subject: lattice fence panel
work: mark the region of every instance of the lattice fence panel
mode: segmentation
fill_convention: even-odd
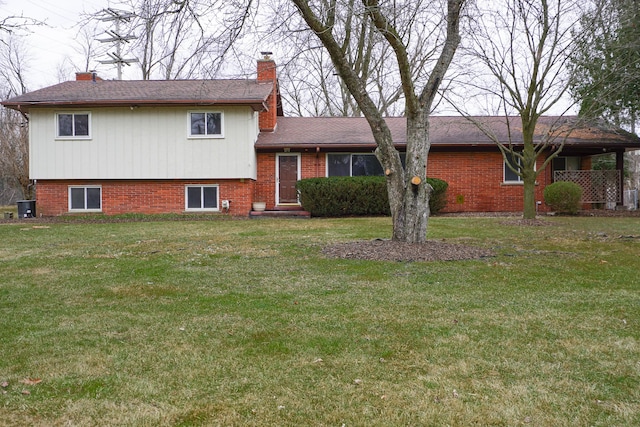
[[[620,203],[622,200],[622,192],[620,186],[620,171],[616,170],[569,170],[565,171],[554,171],[554,181],[568,181],[573,182],[581,186],[583,190],[582,203]]]

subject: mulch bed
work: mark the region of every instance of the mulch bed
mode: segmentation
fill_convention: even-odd
[[[322,251],[325,256],[332,258],[386,261],[443,261],[464,260],[490,257],[495,254],[490,250],[459,244],[455,244],[437,240],[428,240],[425,244],[409,243],[379,239],[368,241],[359,241],[335,244],[324,247]]]

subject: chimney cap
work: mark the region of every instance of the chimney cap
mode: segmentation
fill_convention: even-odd
[[[261,51],[260,54],[263,55],[263,59],[266,60],[270,60],[273,53],[272,51]]]

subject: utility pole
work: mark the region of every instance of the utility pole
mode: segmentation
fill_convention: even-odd
[[[120,32],[120,24],[123,22],[128,22],[135,16],[133,13],[121,11],[110,8],[102,10],[107,14],[106,18],[101,19],[101,21],[115,21],[115,30],[109,30],[105,32],[112,37],[105,39],[97,40],[104,43],[108,42],[115,43],[116,52],[108,52],[107,55],[111,58],[110,60],[98,61],[103,64],[117,64],[117,79],[122,81],[122,64],[130,66],[130,63],[139,61],[136,59],[124,59],[121,55],[121,47],[123,43],[129,43],[129,41],[138,38],[133,35],[122,35]]]

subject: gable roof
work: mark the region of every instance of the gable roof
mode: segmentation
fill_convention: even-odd
[[[376,145],[366,118],[358,117],[279,117],[277,128],[274,132],[260,134],[256,143],[256,149],[261,151],[278,150],[286,148],[301,150],[350,150],[375,149]],[[514,145],[522,145],[521,121],[519,117],[509,117],[509,127],[505,117],[495,116],[465,118],[460,116],[431,116],[430,121],[430,136],[432,148],[496,147],[495,142],[486,135],[472,120],[482,123],[503,143],[509,144],[509,128],[511,133],[511,140]],[[565,147],[596,148],[600,149],[604,146],[613,149],[627,148],[640,149],[640,140],[638,136],[617,128],[611,128],[602,124],[590,123],[582,125],[575,124],[578,119],[573,116],[560,117],[546,116],[539,119],[536,133],[538,142],[550,129],[569,130],[574,126],[565,142]],[[406,118],[402,117],[385,118],[392,135],[394,143],[398,149],[406,148]],[[559,144],[562,136],[557,139]]]
[[[69,81],[21,95],[2,102],[5,107],[27,112],[34,107],[89,107],[112,106],[156,106],[179,105],[207,106],[218,105],[246,105],[257,111],[266,110],[265,101],[273,89],[273,82],[259,82],[255,80],[222,79],[218,80],[92,80]]]

